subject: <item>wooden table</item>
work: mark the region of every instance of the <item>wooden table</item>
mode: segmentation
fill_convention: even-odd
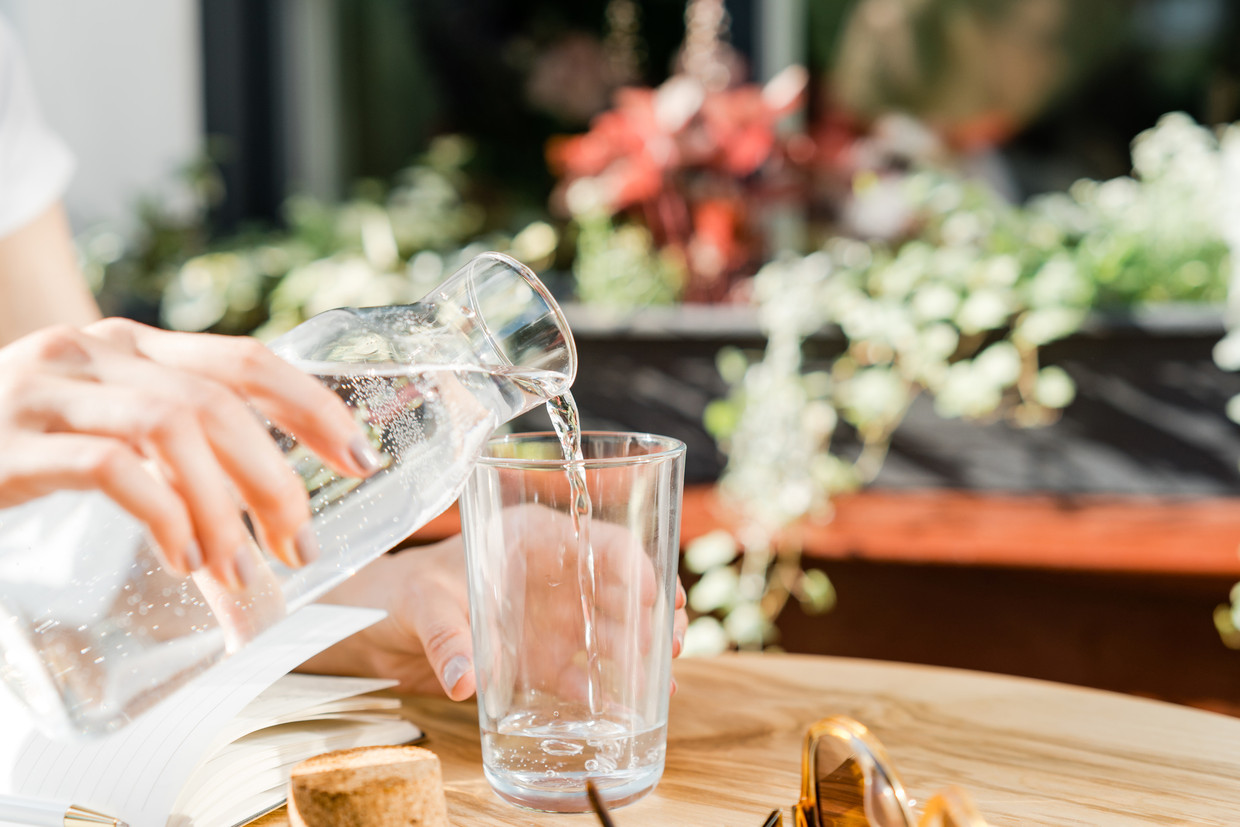
[[[757,827],[774,806],[788,807],[798,796],[801,739],[808,724],[831,713],[846,713],[867,724],[883,740],[912,797],[923,800],[938,788],[953,783],[966,787],[993,825],[1240,825],[1240,720],[1200,710],[1116,694],[1024,679],[932,667],[805,655],[743,654],[677,661],[674,669],[680,692],[672,699],[666,772],[653,794],[612,814],[618,827],[677,825],[712,827]],[[443,699],[406,697],[404,711],[430,734],[426,745],[442,758],[450,819],[460,825],[582,825],[596,823],[592,816],[531,813],[504,803],[491,792],[481,772],[476,712],[473,703],[455,704]]]

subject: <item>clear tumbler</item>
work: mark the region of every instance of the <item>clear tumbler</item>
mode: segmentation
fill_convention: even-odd
[[[462,520],[469,574],[470,602],[484,771],[494,791],[507,801],[534,809],[559,812],[589,811],[585,782],[592,779],[606,802],[619,806],[644,796],[656,786],[664,768],[685,445],[677,440],[648,434],[584,432],[581,461],[567,462],[559,438],[554,433],[520,434],[492,440],[480,456],[462,497]],[[572,481],[584,478],[588,500],[580,496]]]

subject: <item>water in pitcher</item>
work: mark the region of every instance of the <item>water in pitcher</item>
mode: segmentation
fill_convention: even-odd
[[[342,477],[329,470],[290,436],[275,432],[290,461],[306,481],[324,563],[337,571],[327,577],[321,568],[291,570],[264,555],[259,586],[239,597],[215,587],[205,575],[183,580],[165,572],[146,540],[142,526],[107,498],[95,493],[62,492],[51,510],[61,522],[59,540],[91,546],[69,582],[0,584],[7,634],[5,676],[37,710],[62,705],[79,718],[75,728],[97,732],[131,717],[162,696],[171,675],[182,679],[209,666],[225,652],[236,649],[291,609],[315,598],[374,557],[375,549],[390,548],[454,501],[477,450],[502,421],[529,407],[537,388],[564,384],[564,376],[514,368],[488,372],[472,366],[367,365],[344,370],[303,364],[360,413],[385,466],[367,480]],[[29,510],[30,532],[46,535],[47,511]],[[20,538],[23,513],[12,513],[5,518],[6,536]],[[36,697],[53,691],[59,699]],[[30,558],[43,547],[32,544]],[[17,564],[9,554],[5,565]]]
[[[271,432],[308,489],[321,557],[309,566],[292,571],[252,546],[260,581],[243,595],[228,592],[203,572],[181,579],[163,570],[143,526],[101,493],[64,491],[0,512],[0,677],[27,703],[46,728],[72,734],[112,731],[181,686],[292,610],[323,594],[448,506],[458,495],[485,440],[502,423],[567,389],[575,372],[575,351],[561,313],[534,275],[517,262],[495,253],[475,258],[422,303],[398,308],[340,309],[318,315],[272,343],[273,351],[330,386],[350,407],[384,461],[381,470],[365,480],[335,475],[289,433]]]
[[[369,561],[366,549],[392,546],[450,505],[459,494],[459,485],[444,484],[445,480],[464,480],[478,451],[499,424],[526,410],[555,389],[566,387],[566,377],[553,372],[523,368],[484,369],[467,365],[425,365],[421,366],[360,364],[345,371],[336,366],[305,363],[298,364],[342,397],[363,423],[384,467],[365,480],[337,475],[291,437],[273,429],[273,434],[307,485],[322,554],[350,572]],[[291,600],[318,596],[301,588],[298,571],[289,573],[284,595]]]

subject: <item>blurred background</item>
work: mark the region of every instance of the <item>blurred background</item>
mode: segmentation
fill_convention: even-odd
[[[1240,574],[1240,377],[1240,287],[1240,128],[1240,7],[1227,0],[790,0],[356,0],[0,0],[24,44],[47,118],[72,146],[79,166],[66,200],[85,264],[104,310],[176,329],[273,336],[328,307],[411,302],[478,250],[503,249],[535,267],[569,309],[583,364],[574,388],[586,426],[655,430],[690,444],[684,535],[695,651],[773,647],[991,669],[1151,695],[1233,712],[1240,708],[1240,612],[1230,593]]]

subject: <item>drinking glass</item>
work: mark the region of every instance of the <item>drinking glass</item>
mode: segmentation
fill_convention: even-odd
[[[504,799],[529,808],[557,812],[588,812],[587,779],[610,805],[623,805],[644,796],[656,786],[664,767],[685,445],[677,440],[650,434],[582,432],[580,460],[566,460],[560,437],[549,432],[492,439],[477,462],[462,499],[462,523],[469,577],[470,603],[484,771],[493,789]]]

